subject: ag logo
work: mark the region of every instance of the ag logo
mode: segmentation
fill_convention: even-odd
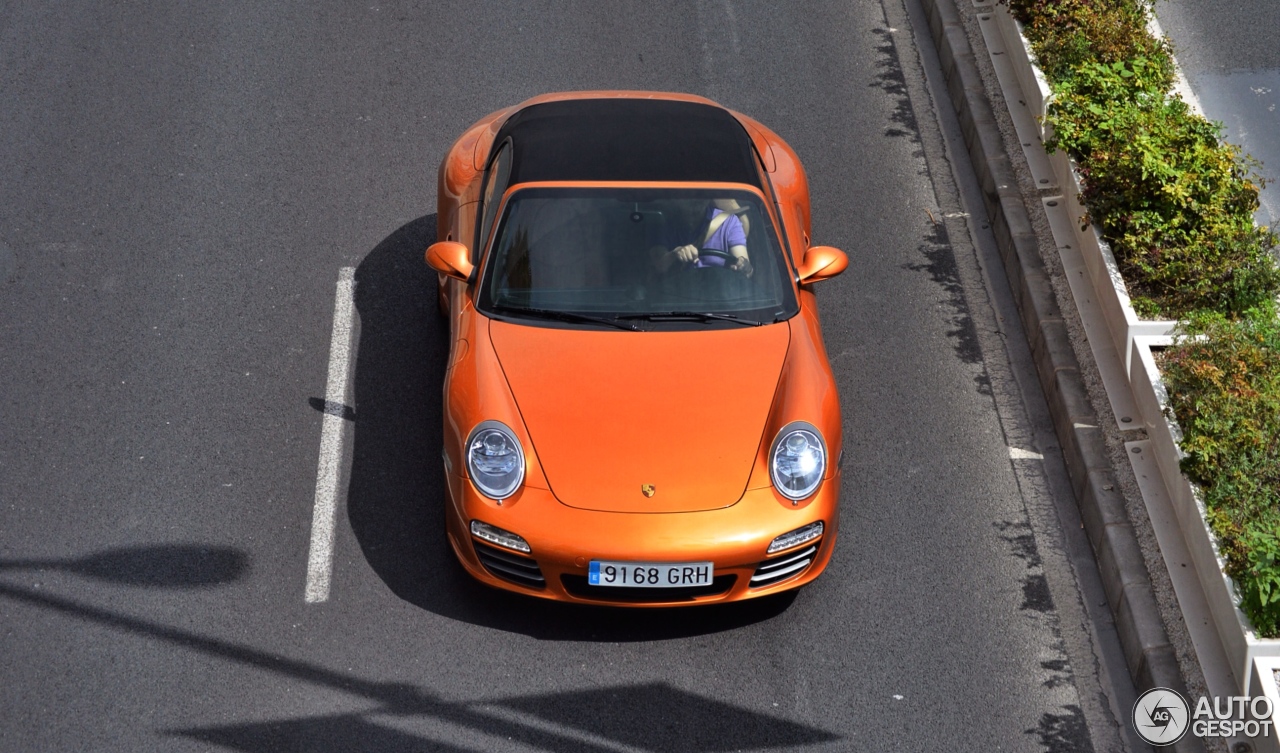
[[[1135,730],[1142,739],[1155,746],[1163,746],[1173,744],[1183,737],[1189,727],[1189,707],[1185,699],[1177,692],[1166,688],[1155,688],[1145,692],[1138,697],[1133,710],[1132,719]]]

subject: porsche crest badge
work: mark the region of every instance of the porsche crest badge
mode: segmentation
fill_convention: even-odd
[[[641,484],[641,491],[645,497],[649,498],[653,497],[656,492],[656,487],[651,484]]]

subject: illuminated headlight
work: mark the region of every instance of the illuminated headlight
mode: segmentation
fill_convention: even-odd
[[[469,475],[474,484],[483,494],[496,500],[502,500],[511,496],[523,481],[525,466],[523,451],[513,432],[500,421],[482,421],[471,433],[466,444],[466,462]]]
[[[791,500],[798,501],[809,496],[817,489],[825,473],[826,449],[818,429],[805,422],[793,422],[784,427],[774,440],[770,454],[770,469],[772,482],[779,493]]]
[[[776,552],[791,548],[818,538],[822,536],[825,524],[819,521],[789,532],[775,538],[768,547],[767,554],[772,554]]]
[[[476,537],[499,546],[525,553],[531,553],[529,545],[523,538],[513,533],[477,520],[473,520],[470,525],[471,533]]]

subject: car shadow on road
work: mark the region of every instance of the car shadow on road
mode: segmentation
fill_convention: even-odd
[[[793,594],[734,604],[686,609],[629,610],[554,603],[491,589],[472,580],[455,561],[444,532],[445,482],[442,464],[442,386],[448,350],[447,324],[436,312],[436,276],[424,263],[424,250],[436,238],[435,214],[411,221],[383,240],[365,257],[356,270],[356,305],[360,320],[354,380],[354,435],[347,509],[349,521],[367,563],[397,596],[423,609],[454,619],[549,640],[639,641],[675,638],[729,630],[776,617],[794,601]]]

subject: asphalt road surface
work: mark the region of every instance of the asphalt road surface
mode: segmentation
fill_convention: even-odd
[[[988,295],[943,144],[906,7],[898,0],[824,3],[330,3],[7,3],[0,13],[0,701],[0,751],[731,751],[1110,750],[1115,735],[1089,617],[1059,525],[1051,430],[1018,385],[1034,384],[1017,327]],[[435,170],[451,140],[479,116],[545,91],[598,88],[677,90],[705,95],[766,122],[794,145],[810,172],[815,242],[847,249],[851,268],[819,291],[827,344],[842,392],[847,448],[840,543],[827,574],[795,596],[725,608],[635,612],[561,607],[490,591],[467,580],[449,554],[442,530],[440,394],[446,344],[422,251],[434,236]],[[329,599],[304,602],[336,284],[343,268],[355,268],[357,318]]]
[[[1174,45],[1175,54],[1192,89],[1208,117],[1222,123],[1228,140],[1262,162],[1261,174],[1272,184],[1261,193],[1261,206],[1256,218],[1259,223],[1274,227],[1280,219],[1280,190],[1274,183],[1280,176],[1280,49],[1276,42],[1276,31],[1280,26],[1280,5],[1270,0],[1232,0],[1225,2],[1204,3],[1191,0],[1168,0],[1155,6],[1163,29]]]

